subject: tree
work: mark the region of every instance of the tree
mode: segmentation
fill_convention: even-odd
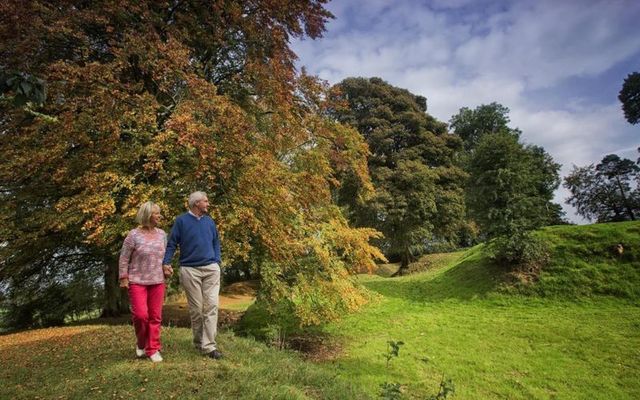
[[[484,104],[479,106],[472,110],[466,107],[461,108],[458,114],[452,116],[449,122],[450,128],[454,134],[458,135],[463,141],[465,150],[470,151],[475,148],[484,135],[500,132],[510,132],[519,136],[519,130],[507,127],[510,120],[508,116],[509,109],[498,103],[494,102],[488,105]]]
[[[596,171],[605,177],[613,183],[617,189],[625,211],[629,219],[635,220],[634,205],[634,200],[628,196],[630,182],[632,182],[634,176],[640,172],[640,168],[633,163],[633,161],[626,159],[620,159],[620,157],[614,154],[606,155],[596,167]]]
[[[467,202],[470,214],[477,223],[484,234],[489,238],[512,235],[517,232],[529,231],[548,224],[558,210],[552,203],[553,193],[559,184],[558,171],[560,167],[543,148],[531,145],[527,146],[520,143],[517,136],[507,132],[499,132],[484,135],[477,145],[471,158],[468,171],[470,175],[467,185]]]
[[[28,74],[13,72],[11,73],[6,71],[0,70],[0,95],[13,93],[12,99],[15,106],[22,106],[28,103],[34,103],[40,105],[46,100],[46,87],[43,80]]]
[[[606,155],[596,167],[592,164],[584,167],[574,166],[573,170],[565,179],[564,186],[571,191],[571,195],[566,202],[575,207],[579,215],[590,220],[601,222],[635,220],[640,212],[640,191],[637,186],[633,188],[633,182],[640,177],[640,168],[629,159],[622,159],[614,154]]]
[[[351,270],[370,268],[381,253],[367,242],[378,233],[368,228],[351,228],[333,203],[331,195],[339,174],[350,174],[365,191],[371,186],[366,167],[366,145],[355,131],[324,117],[331,108],[327,84],[294,69],[290,37],[320,37],[330,13],[323,8],[324,0],[124,2],[54,2],[13,0],[0,4],[0,70],[36,77],[46,83],[47,100],[19,105],[14,87],[5,88],[0,106],[0,148],[4,157],[0,164],[0,282],[15,294],[29,281],[42,290],[57,285],[68,286],[70,282],[49,277],[63,260],[70,275],[102,273],[105,288],[104,315],[115,315],[127,309],[117,285],[117,255],[139,203],[149,199],[157,201],[169,218],[185,210],[185,197],[195,189],[206,190],[213,201],[212,213],[219,223],[225,265],[251,261],[253,270],[264,280],[262,300],[285,305],[300,323],[311,323],[357,307],[365,299],[348,275]],[[14,295],[17,308],[27,304]]]
[[[488,237],[500,236],[512,231],[518,225],[522,229],[529,230],[536,226],[563,222],[563,213],[560,206],[550,202],[555,188],[559,185],[558,166],[542,148],[537,146],[524,146],[519,141],[521,130],[509,127],[509,108],[495,102],[479,106],[472,110],[465,107],[450,119],[450,129],[464,140],[464,151],[458,155],[458,163],[470,176],[465,187],[466,204],[469,218],[478,223],[481,235]],[[534,202],[538,204],[531,208],[525,202]]]
[[[619,93],[618,98],[622,104],[625,117],[630,124],[637,124],[640,120],[640,73],[634,72],[627,76]]]
[[[453,240],[464,215],[462,184],[465,173],[453,164],[453,156],[461,147],[460,138],[447,133],[445,125],[426,113],[426,99],[391,85],[379,78],[347,78],[337,85],[335,98],[339,105],[330,113],[341,122],[355,127],[368,142],[370,153],[368,167],[375,190],[373,196],[367,198],[360,195],[358,180],[346,175],[341,176],[342,185],[337,194],[338,202],[348,207],[350,218],[357,226],[372,227],[384,233],[385,237],[379,243],[387,256],[401,260],[401,273],[431,242]]]
[[[476,221],[485,237],[490,240],[490,249],[493,259],[510,269],[529,275],[536,275],[542,266],[548,262],[548,250],[546,244],[530,233],[535,229],[557,220],[559,207],[551,202],[555,188],[559,185],[558,164],[539,146],[521,144],[516,134],[504,131],[484,135],[470,155],[468,167],[469,177],[466,190],[469,215]]]

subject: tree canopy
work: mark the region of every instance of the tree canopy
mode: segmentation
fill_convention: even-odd
[[[465,194],[468,217],[479,226],[481,235],[488,238],[512,235],[517,231],[524,232],[545,225],[562,222],[562,212],[560,206],[551,202],[554,191],[559,184],[559,166],[543,148],[535,145],[524,145],[520,140],[521,130],[509,127],[509,109],[501,104],[494,102],[471,109],[464,107],[450,119],[450,129],[464,140],[464,150],[456,160],[469,176],[465,186]]]
[[[640,167],[628,159],[622,159],[614,153],[606,156],[596,165],[590,165],[582,167],[574,166],[572,172],[564,179],[564,186],[571,191],[571,196],[567,199],[567,203],[575,207],[578,214],[588,219],[603,222],[634,220],[640,215],[640,189],[638,185],[640,181]]]
[[[510,132],[518,136],[519,131],[508,126],[510,120],[508,116],[509,109],[499,103],[493,102],[493,103],[481,105],[472,110],[467,107],[461,108],[458,113],[449,120],[450,129],[463,140],[465,150],[470,151],[475,148],[484,135],[500,132]]]
[[[627,76],[619,93],[618,98],[622,104],[622,107],[625,117],[630,124],[637,124],[640,120],[640,73],[634,72]]]
[[[446,125],[426,113],[427,108],[426,99],[391,85],[379,78],[349,78],[336,85],[338,92],[335,99],[344,106],[332,109],[332,114],[341,122],[355,127],[368,142],[370,153],[368,165],[375,191],[371,197],[358,196],[360,185],[348,175],[343,175],[343,184],[338,194],[340,203],[348,206],[351,219],[359,226],[374,227],[386,236],[378,242],[388,256],[400,259],[404,268],[433,241],[451,240],[455,235],[464,215],[462,183],[464,178],[464,172],[453,164],[454,153],[462,147],[458,137],[447,132]]]
[[[323,116],[333,107],[327,85],[294,69],[294,55],[288,45],[290,37],[320,37],[331,14],[322,7],[326,0],[121,2],[101,1],[27,2],[12,0],[0,4],[0,71],[6,76],[34,77],[46,84],[46,100],[38,103],[10,85],[3,88],[0,104],[0,148],[4,157],[0,163],[0,278],[14,307],[27,307],[23,297],[33,297],[46,288],[65,287],[82,276],[104,275],[105,294],[104,314],[116,314],[124,309],[117,286],[117,257],[122,239],[132,225],[137,206],[146,199],[158,202],[169,220],[185,210],[185,198],[194,189],[208,192],[220,230],[225,265],[249,260],[263,281],[263,299],[282,305],[302,323],[312,323],[358,306],[365,299],[348,277],[350,270],[370,268],[381,253],[367,241],[378,234],[370,228],[351,228],[330,197],[340,174],[350,174],[365,192],[371,187],[366,162],[367,146],[357,132]]]
[[[469,171],[470,176],[467,186],[467,202],[471,216],[479,225],[483,233],[490,238],[509,235],[519,231],[527,231],[549,224],[559,210],[552,204],[553,193],[559,184],[558,171],[560,167],[543,148],[531,145],[524,146],[515,135],[506,131],[484,135],[478,144],[470,160]]]

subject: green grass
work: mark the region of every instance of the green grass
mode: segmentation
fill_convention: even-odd
[[[129,399],[308,399],[319,398],[352,399],[367,398],[346,380],[336,376],[335,372],[325,370],[316,365],[304,361],[295,353],[275,350],[253,340],[237,337],[228,332],[219,335],[219,344],[226,356],[225,360],[216,361],[200,356],[191,347],[191,330],[183,328],[164,328],[162,332],[165,362],[154,364],[147,360],[135,360],[133,353],[134,338],[132,327],[97,325],[36,330],[0,337],[0,399],[58,398],[63,399]]]
[[[637,303],[640,301],[640,222],[624,222],[622,223],[611,223],[582,226],[555,226],[545,228],[539,232],[540,236],[553,246],[553,255],[551,265],[543,270],[540,276],[540,281],[537,285],[517,288],[523,293],[547,297],[581,299],[597,296],[605,296],[628,299]],[[620,256],[614,253],[613,248],[618,243],[624,244],[625,252]]]
[[[165,362],[158,365],[132,358],[133,331],[130,326],[80,326],[40,330],[0,336],[0,398],[99,398],[336,399],[377,398],[382,382],[401,383],[404,398],[423,399],[437,392],[441,377],[451,378],[456,389],[453,399],[640,399],[640,222],[586,226],[547,227],[538,233],[552,245],[552,263],[544,269],[535,285],[506,285],[504,270],[492,264],[481,245],[462,252],[425,256],[411,267],[424,272],[397,278],[363,275],[359,279],[377,297],[359,312],[314,330],[315,334],[332,336],[343,347],[336,360],[310,363],[292,352],[274,350],[255,340],[224,332],[218,338],[227,359],[220,361],[206,360],[192,350],[190,329],[166,327],[163,332]],[[242,325],[268,339],[275,334],[273,322],[253,304]],[[391,360],[387,369],[384,354],[389,340],[405,342],[397,358]],[[627,251],[621,256],[615,256],[611,248],[621,241]]]
[[[544,271],[539,283],[532,286],[506,287],[503,279],[504,271],[492,264],[484,252],[484,246],[477,246],[463,253],[435,256],[420,261],[431,265],[426,272],[399,278],[362,277],[363,285],[384,296],[360,313],[324,327],[327,333],[341,337],[346,346],[344,355],[338,361],[325,364],[326,369],[339,371],[342,376],[349,377],[375,397],[382,382],[398,382],[403,384],[404,395],[409,398],[423,398],[436,393],[442,376],[453,379],[456,389],[455,399],[640,399],[640,310],[638,306],[640,223],[625,223],[577,227],[550,227],[540,233],[552,244],[554,262]],[[405,342],[397,359],[392,360],[387,370],[383,354],[388,340]],[[615,258],[608,248],[622,241],[627,249],[622,258]]]
[[[435,393],[442,374],[454,381],[459,399],[529,399],[577,399],[586,398],[627,399],[640,398],[640,309],[626,304],[606,303],[583,304],[516,299],[511,301],[485,300],[468,301],[455,298],[432,303],[422,303],[396,297],[385,299],[362,313],[331,325],[328,332],[342,336],[348,345],[344,356],[337,363],[326,366],[330,369],[336,369],[359,384],[373,396],[377,385],[385,381],[406,383],[406,392],[416,398]],[[386,350],[386,340],[404,341],[399,358],[392,361],[387,371],[382,355]]]

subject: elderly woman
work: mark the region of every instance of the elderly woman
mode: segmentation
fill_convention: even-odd
[[[161,219],[160,208],[152,202],[142,204],[137,214],[136,222],[140,225],[129,232],[122,247],[119,262],[119,273],[120,287],[127,288],[131,306],[133,323],[137,340],[136,351],[136,357],[142,357],[146,355],[154,362],[162,361],[161,351],[160,333],[165,286],[162,262],[166,247],[166,232],[156,227]]]

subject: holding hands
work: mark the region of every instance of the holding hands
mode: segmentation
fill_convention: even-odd
[[[165,278],[170,278],[173,274],[173,269],[171,265],[163,265],[163,267],[162,267]],[[128,278],[123,278],[119,279],[119,287],[122,288],[128,288],[129,286],[129,282]]]

